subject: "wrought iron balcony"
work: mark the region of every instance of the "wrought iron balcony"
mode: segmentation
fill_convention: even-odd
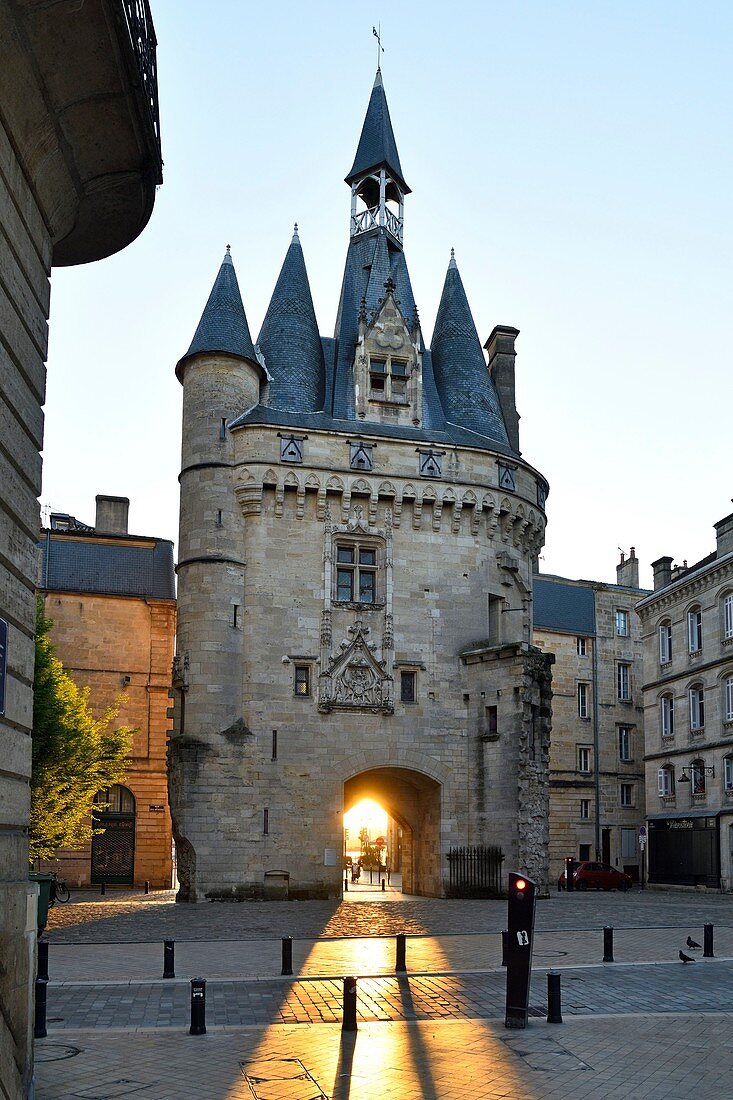
[[[139,78],[138,86],[157,145],[159,157],[159,167],[157,183],[162,183],[162,163],[156,54],[157,42],[148,0],[122,0],[122,7],[130,44],[137,67]]]

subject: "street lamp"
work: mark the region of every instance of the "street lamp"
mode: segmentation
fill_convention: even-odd
[[[693,772],[714,778],[715,776],[715,770],[714,766],[706,766],[702,765],[683,767],[681,776],[677,781],[681,783],[687,783],[691,782],[691,773]]]

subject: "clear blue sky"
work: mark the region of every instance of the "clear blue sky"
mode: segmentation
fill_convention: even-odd
[[[730,135],[733,4],[661,2],[405,3],[367,12],[363,5],[325,2],[254,5],[228,0],[209,5],[151,0],[157,34],[164,177],[151,222],[137,242],[109,261],[53,273],[43,504],[93,523],[96,492],[130,496],[131,531],[177,538],[181,392],[173,368],[189,344],[228,242],[231,247],[250,327],[255,338],[297,220],[322,333],[332,335],[348,237],[349,191],[342,180],[352,163],[377,63],[372,24],[381,18],[385,88],[407,183],[405,249],[423,326],[429,339],[452,246],[483,343],[497,322],[518,327],[517,394],[523,455],[550,479],[547,541],[541,568],[569,576],[614,580],[618,549],[635,545],[649,583],[648,562],[665,553],[692,562],[714,548],[713,523],[732,510],[733,480],[730,458],[733,153]]]

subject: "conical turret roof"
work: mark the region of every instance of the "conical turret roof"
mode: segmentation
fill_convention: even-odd
[[[445,281],[431,343],[432,362],[438,393],[447,421],[507,445],[508,438],[495,388],[489,373],[454,256],[452,254]]]
[[[378,69],[369,102],[353,166],[344,181],[349,184],[374,169],[385,166],[397,180],[405,193],[410,193],[410,189],[405,182],[400,162],[380,70]]]
[[[177,374],[182,363],[193,355],[204,352],[217,352],[235,355],[257,363],[257,358],[251,337],[230,251],[228,247],[189,349],[176,367]]]
[[[325,371],[322,344],[318,329],[303,253],[296,227],[264,319],[258,342],[269,376],[268,391],[266,401],[268,407],[285,410],[308,412],[322,410],[324,401]]]

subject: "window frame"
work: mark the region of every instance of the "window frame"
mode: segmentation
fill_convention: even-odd
[[[702,619],[702,609],[698,604],[688,610],[687,615],[688,641],[688,651],[690,655],[696,655],[702,652],[703,648]]]
[[[356,538],[337,536],[334,540],[333,599],[334,604],[356,606],[360,608],[375,608],[383,605],[383,556],[381,544],[372,537]],[[371,578],[371,599],[363,599],[361,594],[369,589],[362,584],[367,577]],[[362,560],[362,554],[373,554],[373,562]],[[351,560],[339,558],[342,551],[351,553]]]
[[[733,793],[733,754],[729,754],[723,757],[723,775],[724,791]]]
[[[408,669],[404,670],[400,670],[400,702],[405,705],[415,705],[417,702],[417,671],[413,669]],[[412,684],[411,694],[411,698],[406,697],[406,687],[408,683]]]
[[[692,761],[689,767],[689,772],[691,783],[690,789],[692,795],[706,795],[706,780],[705,765],[703,760],[699,758]]]
[[[616,680],[617,700],[620,702],[630,702],[632,697],[631,692],[631,663],[624,661],[617,661]]]
[[[311,676],[311,665],[301,662],[294,664],[293,677],[293,693],[296,698],[310,698],[312,693]],[[299,690],[300,686],[305,686],[305,690]]]
[[[661,622],[658,627],[659,655],[660,665],[666,665],[672,663],[672,625],[671,620],[667,619]]]
[[[615,608],[615,632],[618,637],[630,637],[630,614],[627,609],[619,608]]]
[[[590,684],[587,682],[578,682],[576,695],[577,701],[577,705],[578,717],[583,720],[589,720],[590,716]]]
[[[721,634],[723,642],[733,641],[733,592],[730,591],[723,594],[721,601]]]
[[[660,696],[660,728],[662,737],[674,737],[675,731],[674,726],[675,722],[674,707],[674,696],[671,692],[667,692]]]
[[[411,374],[411,360],[386,354],[385,356],[369,356],[368,368],[369,378],[369,400],[379,404],[392,404],[404,407],[410,405],[409,394],[409,385]],[[375,388],[374,384],[375,380],[382,383]],[[384,368],[376,370],[373,364]],[[393,371],[393,364],[397,369]]]
[[[665,764],[658,769],[658,792],[660,797],[671,797],[675,795],[675,778],[674,767],[669,764]]]
[[[592,774],[592,763],[591,746],[579,745],[577,748],[577,771],[582,774]],[[582,766],[587,760],[587,766]]]
[[[583,657],[588,656],[587,647],[587,638],[583,636],[576,636],[576,652],[578,656]]]
[[[590,820],[590,799],[580,798],[580,811],[579,815],[581,820]]]
[[[618,746],[619,760],[624,763],[628,763],[633,761],[633,756],[631,743],[633,727],[628,725],[618,725]]]
[[[729,673],[723,680],[723,719],[725,723],[733,722],[733,673]]]
[[[705,724],[705,696],[704,684],[697,682],[689,686],[688,693],[688,699],[690,730],[698,732],[704,730]]]
[[[630,782],[623,782],[619,784],[619,806],[622,808],[633,808],[635,805],[635,784]]]

